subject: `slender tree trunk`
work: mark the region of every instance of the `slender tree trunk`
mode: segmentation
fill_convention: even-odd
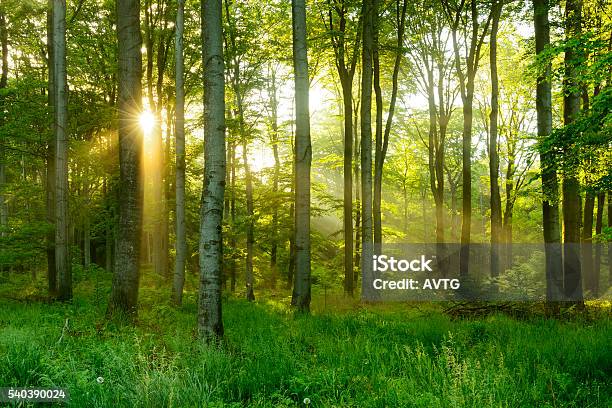
[[[112,219],[111,210],[112,207],[106,203],[106,209],[108,216],[107,220],[105,222],[105,268],[107,272],[113,272],[112,263],[113,261],[112,256],[114,244],[114,240],[112,227],[109,221]],[[108,192],[107,181],[106,176],[103,181],[103,196],[105,197],[105,201],[108,201]]]
[[[491,212],[491,276],[494,277],[498,276],[500,271],[500,248],[502,229],[501,201],[499,183],[499,174],[498,137],[498,117],[499,105],[498,101],[499,89],[499,85],[497,63],[497,37],[500,17],[503,3],[499,0],[494,0],[492,16],[492,23],[490,37],[490,59],[491,81],[491,110],[490,114],[489,153],[490,190],[491,194],[490,200]]]
[[[360,114],[361,140],[360,144],[361,154],[361,172],[362,240],[361,270],[364,276],[371,276],[372,272],[373,241],[372,220],[372,129],[371,117],[372,97],[372,81],[373,41],[375,28],[373,24],[374,15],[377,9],[376,0],[363,0],[363,35],[361,93],[361,110]]]
[[[223,328],[221,302],[221,280],[223,256],[222,251],[222,228],[225,175],[225,91],[222,16],[222,0],[201,0],[202,46],[202,64],[204,68],[204,156],[205,162],[200,224],[200,280],[198,318],[198,332],[204,342],[211,343],[223,336]]]
[[[577,173],[570,166],[565,166],[562,185],[563,190],[564,258],[564,287],[565,295],[574,300],[581,302],[583,297],[582,290],[582,279],[580,247],[580,221],[581,209],[580,184]],[[572,123],[580,111],[581,94],[578,84],[576,60],[579,56],[577,50],[570,48],[565,51],[564,98],[564,126]],[[580,35],[582,0],[567,0],[565,14],[566,28],[566,39],[573,39]],[[568,151],[564,153],[566,157],[574,153]]]
[[[248,301],[255,301],[254,288],[253,261],[254,239],[254,212],[253,195],[252,176],[248,160],[247,143],[245,135],[242,136],[243,163],[245,170],[246,198],[247,216],[248,217],[246,231],[246,244],[247,248],[246,255],[246,297]],[[242,111],[239,116],[242,117]]]
[[[373,87],[375,98],[375,134],[374,139],[375,143],[374,150],[374,165],[373,188],[372,204],[373,242],[380,252],[382,241],[382,214],[381,210],[382,200],[382,171],[380,174],[380,182],[378,179],[379,175],[378,168],[381,167],[382,160],[383,114],[383,108],[382,91],[380,83],[380,73],[379,40],[378,36],[379,28],[379,0],[373,0],[372,27],[372,40]]]
[[[597,207],[595,233],[598,238],[598,240],[595,245],[595,256],[593,270],[593,290],[592,297],[599,297],[600,293],[601,257],[602,259],[602,245],[599,238],[603,228],[603,216],[605,201],[605,192],[600,192],[597,196]]]
[[[472,207],[471,161],[472,151],[472,134],[474,83],[480,57],[480,50],[491,19],[491,13],[481,34],[477,1],[472,1],[468,4],[462,1],[459,8],[455,10],[446,4],[447,13],[452,17],[451,31],[455,61],[455,66],[459,82],[463,107],[462,161],[462,215],[460,261],[460,276],[467,276],[469,272],[471,225]],[[462,68],[462,54],[457,37],[459,24],[463,21],[462,15],[466,4],[470,7],[469,23],[471,24],[469,45],[465,63],[465,72]]]
[[[591,297],[594,297],[597,290],[597,283],[595,280],[593,265],[593,246],[592,237],[594,217],[595,201],[595,196],[591,193],[587,191],[584,204],[581,244],[582,258],[582,264],[584,280],[584,289],[589,292]]]
[[[359,273],[361,266],[361,246],[361,216],[360,191],[361,187],[360,180],[360,134],[358,131],[358,123],[359,103],[355,102],[354,119],[353,127],[354,131],[354,150],[353,155],[354,169],[355,201],[354,205],[355,211],[355,221],[354,230],[355,234],[354,245],[355,247],[353,269],[353,276],[354,288],[357,284],[359,279]]]
[[[235,199],[236,165],[236,158],[235,154],[236,150],[236,145],[232,142],[230,146],[231,154],[231,187],[230,210],[231,217],[230,218],[232,229],[230,240],[230,244],[232,248],[232,254],[230,264],[230,272],[231,278],[230,289],[233,294],[235,292],[236,282],[236,257],[235,253],[236,243],[235,233],[233,229],[235,225],[236,217]]]
[[[346,77],[341,81],[342,85],[344,116],[344,145],[343,168],[344,181],[343,212],[344,242],[344,289],[346,294],[352,297],[354,293],[353,266],[353,204],[352,199],[353,179],[352,175],[353,169],[353,141],[352,94],[352,85],[353,77],[351,74],[350,78]]]
[[[343,140],[344,144],[343,167],[343,222],[344,244],[344,289],[346,294],[353,296],[355,284],[353,262],[353,204],[352,200],[353,194],[353,141],[356,136],[355,127],[353,123],[353,97],[352,93],[354,76],[356,68],[360,41],[360,30],[361,18],[357,24],[357,32],[354,40],[352,54],[347,65],[346,49],[347,17],[347,2],[342,0],[339,5],[333,5],[329,2],[329,26],[336,59],[336,65],[342,89],[344,129]],[[339,21],[334,27],[333,14],[338,13]]]
[[[310,173],[312,153],[311,149],[309,107],[309,83],[307,49],[306,7],[305,0],[292,0],[293,46],[293,61],[295,77],[296,135],[295,140],[295,163],[296,167],[295,184],[295,220],[296,272],[292,303],[300,312],[309,312],[311,296],[310,226]]]
[[[55,122],[56,156],[56,221],[55,248],[56,267],[58,276],[58,300],[68,300],[72,298],[72,281],[68,248],[69,244],[68,233],[68,145],[67,86],[66,63],[66,0],[54,0],[53,23],[55,94]]]
[[[176,162],[175,182],[176,192],[176,253],[173,286],[173,302],[179,306],[182,304],[182,298],[185,276],[185,267],[187,251],[186,240],[185,207],[185,144],[184,121],[184,108],[185,102],[184,79],[183,41],[184,21],[184,12],[185,0],[178,0],[175,33],[175,136]]]
[[[559,204],[558,182],[557,173],[552,152],[544,151],[539,154],[542,170],[543,208],[543,232],[545,245],[547,302],[561,301],[563,284],[563,270],[562,253],[560,243]],[[550,74],[552,70],[549,63],[542,74],[538,77],[536,93],[536,105],[538,137],[542,139],[550,138],[552,131],[552,100]],[[550,43],[549,0],[533,0],[536,53],[539,57]]]
[[[6,162],[4,141],[0,139],[0,237],[5,237],[8,233],[8,208],[4,191],[6,184]],[[8,37],[6,23],[6,18],[4,10],[0,10],[0,37],[2,57],[2,70],[0,78],[0,90],[7,88],[8,74]],[[4,108],[5,110],[4,96],[0,96],[0,123],[4,122]],[[0,264],[0,270],[2,267]]]
[[[141,81],[142,77],[142,59],[140,50],[142,42],[140,30],[140,0],[124,0],[117,3],[118,62],[119,66],[118,74],[119,84],[118,106],[119,114],[119,147],[120,167],[119,190],[119,219],[114,273],[109,310],[110,314],[118,312],[134,316],[137,312],[140,254],[140,242],[142,227],[142,193],[141,168],[143,136],[139,123],[139,117],[142,107]]]
[[[6,163],[4,141],[0,141],[0,236],[6,236],[8,225],[8,210],[4,193],[4,190],[6,182]],[[0,89],[3,89],[7,87],[8,75],[8,39],[6,23],[6,18],[4,10],[0,10],[0,37],[2,57],[2,70],[0,78]],[[4,121],[4,96],[0,96],[0,107],[2,110],[0,119],[0,123]]]
[[[276,72],[272,69],[271,76],[271,85],[269,91],[270,95],[271,121],[271,138],[274,160],[274,169],[272,190],[275,196],[278,194],[279,186],[280,170],[281,166],[278,146],[279,142],[278,127],[278,104],[276,78]],[[276,283],[278,276],[277,260],[278,244],[278,212],[279,206],[275,204],[272,216],[272,241],[270,257],[270,263],[272,287],[276,289]]]
[[[609,228],[612,228],[612,190],[608,190],[608,195],[607,216],[608,220],[607,224]],[[608,262],[609,270],[608,281],[608,285],[612,285],[612,239],[608,243]]]
[[[378,52],[378,39],[376,42],[374,54],[375,74],[375,87],[377,108],[376,111],[376,148],[374,172],[374,201],[373,205],[374,221],[374,244],[382,244],[382,192],[383,170],[389,143],[389,139],[393,120],[398,91],[398,81],[400,68],[403,55],[405,22],[408,0],[404,0],[400,8],[400,0],[396,0],[397,43],[392,76],[392,88],[389,106],[383,134],[382,125],[382,94],[380,88],[380,72]],[[378,12],[375,16],[378,22]]]

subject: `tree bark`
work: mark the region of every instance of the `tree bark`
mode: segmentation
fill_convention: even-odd
[[[8,208],[4,191],[6,184],[6,161],[4,141],[0,139],[0,237],[6,237],[8,233]],[[6,22],[6,18],[4,10],[0,10],[0,38],[2,58],[0,81],[0,90],[7,88],[8,76],[8,38]],[[4,108],[5,110],[4,96],[0,96],[0,122],[4,122]],[[0,270],[2,267],[0,264]]]
[[[55,253],[56,267],[58,278],[58,300],[70,300],[72,296],[72,281],[68,248],[68,193],[68,130],[67,93],[66,55],[66,0],[54,0],[53,7],[53,30],[54,66],[55,104],[54,108],[56,149],[56,192],[55,196],[56,214]]]
[[[560,245],[560,239],[558,177],[553,155],[551,151],[541,151],[540,156],[543,197],[542,209],[543,213],[543,232],[545,245],[547,302],[561,301],[563,284],[563,270],[562,253]],[[552,129],[552,102],[551,83],[550,76],[552,67],[548,63],[544,70],[537,78],[536,99],[537,125],[538,138],[543,141],[551,137]],[[545,0],[533,0],[536,55],[540,57],[550,43],[549,2]]]
[[[491,276],[494,277],[498,276],[500,271],[500,248],[502,228],[501,200],[499,182],[499,166],[498,143],[499,84],[497,62],[497,37],[500,18],[503,4],[501,0],[494,0],[492,7],[492,23],[490,37],[490,60],[491,82],[491,105],[490,120],[489,143],[489,163],[490,185],[491,227]]]
[[[577,175],[571,165],[565,165],[562,184],[563,198],[564,254],[564,292],[569,299],[581,302],[583,298],[582,289],[582,278],[580,246],[580,220],[581,210],[580,183]],[[581,93],[578,82],[578,76],[576,64],[576,60],[579,56],[577,50],[569,47],[565,52],[564,95],[564,126],[572,123],[580,111]],[[567,0],[565,10],[566,38],[569,40],[577,37],[581,31],[581,20],[582,0]],[[573,153],[568,151],[564,153],[567,158]]]
[[[593,269],[593,284],[594,282],[592,297],[599,297],[600,293],[601,260],[602,256],[602,245],[600,239],[603,227],[603,215],[605,203],[605,192],[600,192],[597,196],[597,209],[595,227],[595,233],[599,238],[595,245],[595,255]]]
[[[255,301],[254,288],[253,261],[254,241],[254,212],[253,193],[252,176],[248,160],[248,155],[246,135],[242,134],[243,163],[245,170],[246,198],[247,215],[246,238],[246,269],[246,299],[249,301]],[[239,103],[240,118],[242,118],[242,112],[241,103]]]
[[[117,232],[117,243],[111,297],[108,308],[109,314],[118,312],[131,316],[137,315],[140,256],[140,243],[142,227],[142,193],[141,168],[143,137],[142,130],[139,125],[139,117],[142,107],[142,59],[140,50],[142,42],[140,30],[140,0],[124,0],[117,3],[118,66],[119,92],[118,96],[120,176],[119,181],[119,222]]]
[[[185,276],[185,266],[187,253],[186,238],[185,209],[185,144],[184,121],[185,92],[184,87],[184,67],[183,44],[184,20],[184,12],[185,0],[178,0],[175,33],[175,138],[176,160],[175,185],[176,191],[176,253],[173,286],[173,300],[174,304],[180,306],[182,303],[182,298]]]
[[[309,81],[307,51],[307,40],[306,9],[305,0],[292,0],[293,46],[293,59],[295,84],[296,127],[295,146],[295,162],[296,166],[295,185],[295,220],[296,272],[292,304],[299,312],[309,312],[311,296],[310,224],[310,173],[312,153],[311,147],[309,111]]]
[[[6,175],[5,152],[4,141],[0,141],[0,236],[4,237],[7,233],[8,223],[8,209],[6,204],[4,192],[6,181]],[[0,10],[0,37],[2,57],[2,70],[0,78],[0,89],[3,89],[7,87],[8,75],[8,39],[6,23],[6,18],[4,10]],[[0,107],[2,110],[2,116],[4,116],[4,96],[0,100]],[[0,121],[4,121],[4,117],[0,117]]]
[[[361,268],[363,276],[372,276],[372,265],[371,261],[373,254],[372,207],[372,127],[371,118],[372,96],[372,74],[374,26],[373,21],[376,10],[376,0],[364,0],[363,4],[362,63],[361,94],[361,110],[360,115],[361,139],[360,143],[361,155],[361,191],[362,243]]]
[[[348,12],[346,0],[342,0],[338,6],[329,4],[329,28],[332,45],[334,49],[336,66],[342,89],[344,130],[343,179],[343,222],[344,244],[344,290],[347,295],[352,296],[354,292],[353,247],[353,204],[352,200],[353,178],[353,140],[354,136],[353,119],[353,97],[352,92],[354,75],[357,61],[360,38],[359,26],[361,21],[357,23],[357,32],[354,41],[350,58],[347,65],[346,51],[347,17]],[[338,15],[339,21],[336,27],[334,24],[334,9]]]
[[[396,0],[396,13],[397,33],[396,52],[393,66],[392,81],[392,88],[387,116],[384,129],[380,143],[377,138],[374,171],[374,201],[373,205],[374,219],[374,244],[382,244],[382,192],[383,170],[389,143],[390,135],[398,92],[398,81],[401,62],[403,57],[405,24],[408,0],[404,0],[400,8],[400,0]],[[376,92],[377,108],[377,130],[379,125],[378,121],[380,116],[380,125],[382,128],[382,97],[379,84],[374,88],[379,90]],[[378,72],[377,77],[379,77],[379,65],[378,56],[376,56],[376,66],[375,73]],[[378,106],[379,99],[381,104],[380,110]],[[375,137],[379,137],[378,129]],[[375,83],[379,83],[379,79]]]
[[[215,342],[223,336],[222,308],[221,303],[221,280],[223,256],[222,251],[222,227],[225,181],[225,88],[223,47],[222,0],[201,0],[202,62],[204,70],[204,158],[205,162],[204,175],[204,184],[200,217],[200,242],[199,246],[200,262],[200,280],[198,316],[198,332],[203,341],[207,343]]]
[[[591,297],[597,292],[597,283],[595,280],[593,265],[593,249],[592,236],[594,219],[595,197],[591,192],[587,191],[584,204],[581,242],[582,260],[582,270],[584,278],[584,289],[589,292]]]
[[[269,92],[270,113],[271,141],[274,159],[274,167],[272,191],[276,199],[278,192],[281,166],[278,146],[279,142],[278,121],[278,102],[276,78],[276,71],[270,67],[271,74]],[[278,276],[277,257],[279,240],[278,227],[278,215],[279,205],[274,205],[272,217],[272,230],[270,258],[271,280],[271,284],[272,288],[276,288],[276,284]]]

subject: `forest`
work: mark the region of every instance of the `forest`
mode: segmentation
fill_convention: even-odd
[[[609,407],[612,403],[612,16],[610,0],[0,0],[0,406],[32,406],[37,400],[12,392],[16,389],[62,389],[63,398],[38,400],[52,406],[93,407],[452,407],[476,406]]]

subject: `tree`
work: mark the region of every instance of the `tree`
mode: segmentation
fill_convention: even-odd
[[[55,155],[56,148],[54,127],[47,142],[46,163],[46,219],[50,227],[46,237],[47,245],[47,271],[48,291],[51,296],[55,296],[57,291],[57,275],[55,261],[55,192],[56,186]],[[54,118],[53,107],[55,103],[54,88],[55,72],[54,74],[53,31],[53,4],[54,0],[48,0],[47,9],[47,55],[48,77],[48,104],[49,112]]]
[[[444,11],[450,24],[454,51],[456,72],[459,80],[460,93],[463,105],[462,184],[462,217],[460,263],[460,274],[465,277],[469,271],[471,223],[472,203],[471,173],[473,107],[474,91],[474,82],[481,56],[481,48],[490,24],[492,16],[490,12],[483,26],[479,16],[479,8],[476,0],[467,1],[463,0],[459,3],[444,0]],[[458,36],[465,28],[465,48],[467,49],[465,61],[462,63],[461,49]],[[469,6],[469,16],[466,11]],[[466,26],[471,24],[470,29]],[[462,22],[465,26],[461,26]]]
[[[353,10],[348,0],[342,0],[333,3],[328,0],[328,14],[329,24],[328,28],[332,47],[334,51],[335,63],[342,89],[344,129],[344,144],[343,167],[344,186],[343,195],[343,222],[344,244],[344,291],[352,297],[354,289],[353,268],[353,200],[352,196],[353,180],[352,174],[353,168],[353,139],[354,135],[353,120],[353,81],[357,63],[360,38],[361,19],[354,24],[355,36],[351,44],[347,39],[350,27],[350,15]],[[334,18],[337,14],[338,21],[336,25]]]
[[[187,253],[185,222],[185,140],[184,117],[185,96],[184,81],[183,37],[184,27],[184,14],[185,0],[178,0],[177,9],[175,39],[175,90],[176,94],[175,105],[176,170],[176,252],[173,291],[173,300],[176,305],[181,305],[185,274],[185,265]]]
[[[489,164],[490,184],[491,198],[490,196],[491,214],[491,276],[495,277],[499,275],[499,245],[501,241],[502,227],[501,200],[499,186],[499,161],[498,144],[499,84],[497,62],[497,38],[500,18],[503,5],[502,0],[493,0],[492,11],[492,18],[490,38],[490,59],[491,81],[491,105],[489,139]]]
[[[54,108],[54,125],[56,144],[56,180],[55,205],[56,213],[55,254],[56,268],[58,279],[58,300],[68,300],[72,298],[72,285],[71,266],[68,249],[68,144],[67,80],[66,65],[66,0],[54,0],[53,9],[54,88],[55,103]]]
[[[435,202],[437,257],[439,268],[442,274],[448,273],[448,260],[446,254],[444,197],[445,191],[445,176],[448,128],[457,94],[457,87],[452,81],[454,59],[451,58],[448,48],[449,36],[446,30],[439,2],[435,1],[424,3],[414,8],[409,19],[410,25],[410,41],[407,48],[415,63],[413,68],[416,72],[417,84],[422,94],[427,98],[429,114],[429,124],[428,139],[425,143],[428,151],[429,184]],[[456,198],[454,184],[451,189],[452,198]]]
[[[198,314],[198,332],[203,341],[210,344],[223,336],[222,307],[221,302],[222,246],[222,228],[225,182],[225,90],[222,15],[222,0],[201,0],[202,63],[204,72],[204,161],[204,182],[200,215],[200,280]]]
[[[396,46],[392,77],[392,87],[388,111],[383,134],[382,125],[382,95],[379,82],[380,72],[378,53],[378,41],[376,40],[374,56],[375,89],[377,104],[377,114],[375,150],[374,179],[373,214],[374,236],[374,244],[382,244],[382,184],[384,164],[389,144],[389,140],[398,92],[398,81],[401,63],[403,56],[405,26],[408,1],[404,0],[402,4],[397,0],[396,3],[396,23],[397,27]],[[378,30],[378,24],[375,24],[376,30]],[[377,13],[376,18],[378,22]]]
[[[562,287],[563,271],[562,254],[560,244],[559,208],[558,197],[558,182],[557,173],[552,152],[542,149],[540,153],[541,172],[543,196],[542,208],[543,216],[543,232],[545,245],[547,301],[552,302],[560,299]],[[539,140],[545,140],[551,138],[552,128],[552,119],[551,66],[550,62],[545,62],[544,69],[541,69],[537,79],[536,98],[537,126],[537,132]],[[549,5],[548,0],[533,0],[535,37],[536,54],[539,58],[543,55],[550,43]]]
[[[371,119],[372,97],[373,42],[375,27],[373,23],[374,15],[377,11],[376,0],[364,0],[363,5],[362,58],[361,101],[360,123],[361,131],[360,147],[361,151],[361,190],[362,244],[361,267],[363,276],[370,276],[372,272],[372,266],[371,261],[373,253],[372,206],[372,126]]]
[[[295,133],[295,240],[296,253],[295,276],[292,304],[301,312],[308,312],[310,307],[311,293],[310,211],[310,172],[312,156],[310,133],[309,100],[309,81],[307,51],[307,40],[306,9],[305,0],[292,0],[293,56],[295,91],[296,122]]]
[[[142,41],[140,30],[140,0],[124,0],[117,3],[118,69],[119,92],[118,97],[119,127],[119,154],[120,166],[119,189],[119,221],[117,233],[117,249],[111,295],[108,310],[110,314],[118,312],[133,316],[137,314],[140,256],[140,244],[142,224],[142,198],[141,167],[143,136],[138,119],[142,109],[142,57],[140,52]]]
[[[7,235],[8,223],[8,209],[4,192],[6,181],[6,164],[4,140],[0,140],[0,237],[4,237]],[[0,8],[0,46],[2,54],[2,61],[0,81],[0,92],[7,87],[8,75],[8,37],[6,23],[6,16],[4,10]],[[0,108],[3,112],[0,112],[0,121],[4,123],[4,97],[0,95]]]
[[[564,153],[565,162],[562,182],[564,242],[564,275],[563,286],[566,297],[582,302],[582,291],[580,243],[581,204],[580,189],[580,183],[574,167],[567,162],[572,160],[572,149],[568,148]],[[577,71],[580,57],[580,52],[577,46],[569,44],[565,51],[564,63],[565,67],[563,86],[564,91],[563,108],[563,119],[565,127],[570,125],[580,112],[581,92]],[[566,40],[576,39],[581,34],[581,22],[582,0],[567,0],[565,10],[565,30]]]

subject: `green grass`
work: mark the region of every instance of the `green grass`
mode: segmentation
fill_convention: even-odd
[[[166,288],[144,287],[141,291],[141,307],[137,326],[122,325],[103,319],[109,282],[100,282],[83,281],[75,288],[76,298],[71,304],[48,303],[35,297],[42,287],[4,284],[0,292],[0,386],[59,386],[70,390],[70,407],[218,407],[222,406],[285,407],[304,406],[304,398],[310,398],[310,407],[609,407],[612,403],[611,379],[612,365],[611,341],[612,333],[609,317],[561,322],[541,318],[519,321],[498,315],[478,320],[453,321],[430,305],[359,306],[332,313],[321,297],[316,297],[315,312],[310,316],[293,316],[286,308],[285,297],[253,304],[237,299],[224,300],[225,341],[221,347],[206,348],[195,337],[195,298],[188,292],[183,309],[170,308]],[[7,298],[19,288],[20,299]],[[103,376],[102,385],[95,380]]]

